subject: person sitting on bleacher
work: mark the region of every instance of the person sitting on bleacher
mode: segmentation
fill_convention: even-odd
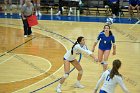
[[[63,0],[59,0],[59,10],[57,14],[55,15],[59,15],[63,14],[64,9],[63,4]]]
[[[5,13],[3,14],[7,15],[8,8],[10,8],[10,15],[12,15],[12,0],[4,0],[4,5],[5,3],[4,7]]]
[[[72,7],[80,7],[78,6],[82,4],[82,1],[80,0],[59,0],[59,10],[57,14],[55,15],[59,15],[63,14],[64,9],[63,6],[67,5],[65,6],[69,7],[68,17],[69,16],[73,13]],[[67,2],[67,3],[62,4],[62,1]],[[78,5],[77,6],[77,4],[78,4]]]
[[[121,0],[108,0],[109,7],[111,8],[113,16],[113,18],[117,18],[115,17],[118,16],[119,12],[119,1]]]
[[[33,4],[36,12],[36,16],[39,16],[37,15],[41,16],[42,15],[40,11],[40,0],[33,0]]]
[[[140,10],[140,0],[129,0],[129,5],[128,9],[129,11],[130,17],[132,17],[133,11],[133,10],[137,9],[137,17],[140,18],[140,12],[139,14]]]

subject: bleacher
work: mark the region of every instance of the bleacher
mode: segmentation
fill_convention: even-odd
[[[95,15],[97,16],[104,15],[106,15],[104,16],[109,15],[108,11],[105,7],[104,2],[104,0],[82,0],[82,7],[81,5],[83,12],[84,10],[83,15]],[[54,15],[58,10],[59,2],[59,0],[41,0],[41,12],[45,14],[50,14],[51,12],[49,11],[52,11]],[[129,5],[128,0],[119,0],[123,2],[120,3],[120,14],[124,16],[125,16],[125,13],[129,14],[128,13],[128,7]],[[20,4],[20,0],[12,0],[12,2],[14,5],[18,5]],[[3,8],[2,8],[4,4],[4,0],[0,0],[0,8],[1,6],[0,10],[2,11]],[[67,4],[64,4],[65,9],[68,9]],[[74,6],[72,7],[76,7],[77,11],[79,8],[78,4],[77,6]],[[111,12],[109,8],[110,14],[111,16]]]

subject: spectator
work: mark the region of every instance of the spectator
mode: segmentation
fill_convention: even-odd
[[[4,0],[4,4],[5,4],[4,8],[5,12],[5,15],[7,15],[8,8],[10,8],[10,15],[12,15],[12,0]]]
[[[137,9],[137,17],[140,18],[140,12],[139,14],[140,10],[140,0],[129,0],[129,4],[128,11],[129,9],[130,19],[132,16],[134,8],[135,9]]]

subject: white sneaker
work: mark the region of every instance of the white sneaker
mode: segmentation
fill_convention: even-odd
[[[24,35],[25,39],[27,36],[28,35]]]
[[[7,14],[5,11],[4,15],[6,16]]]
[[[69,11],[68,16],[71,16],[72,12],[70,12]]]
[[[109,6],[107,5],[105,5],[105,8],[109,8]]]
[[[10,15],[13,15],[12,11],[11,13],[10,11]]]
[[[40,17],[42,15],[40,11],[39,10],[38,14]]]
[[[64,7],[62,7],[62,11],[65,11]]]
[[[61,14],[60,10],[56,15],[61,15]]]
[[[116,18],[116,16],[117,15],[113,14],[113,18]]]
[[[56,90],[57,93],[62,93],[61,88],[59,87],[57,87]]]
[[[75,83],[74,87],[77,88],[84,88],[86,86],[84,86],[79,83]]]
[[[38,16],[38,12],[36,11],[35,15]]]

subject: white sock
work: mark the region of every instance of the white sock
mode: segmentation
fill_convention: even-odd
[[[71,6],[69,11],[72,12],[72,9]]]
[[[64,7],[62,7],[62,11],[64,11]]]
[[[62,84],[59,83],[57,87],[61,88]]]
[[[76,83],[78,83],[79,85],[80,81],[78,79]]]

